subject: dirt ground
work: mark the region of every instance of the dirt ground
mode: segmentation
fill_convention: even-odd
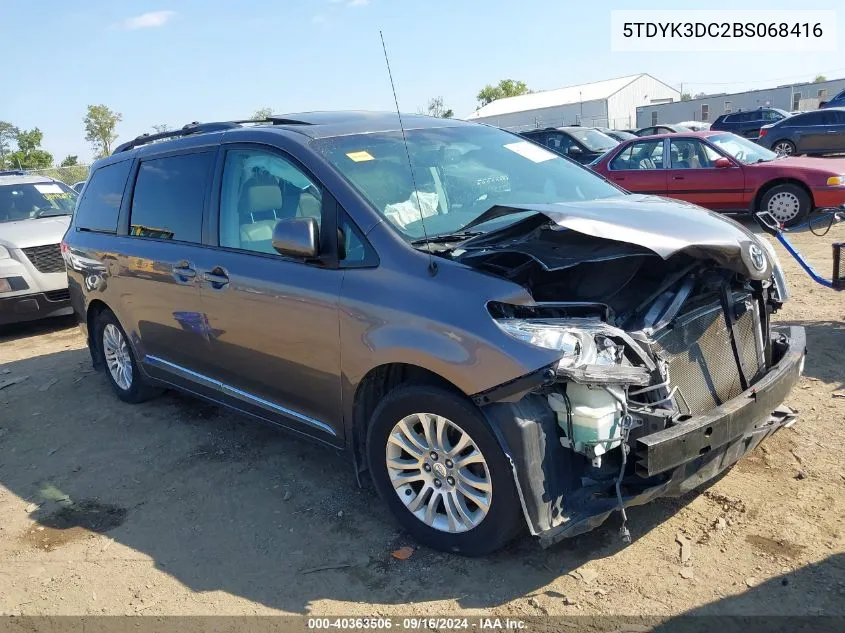
[[[613,614],[667,616],[690,611],[705,614],[845,614],[845,295],[814,285],[779,247],[794,295],[776,321],[806,326],[809,351],[805,376],[787,402],[801,413],[798,424],[775,435],[709,488],[676,500],[661,500],[629,511],[632,545],[620,542],[618,515],[597,530],[544,551],[526,534],[503,551],[484,559],[466,559],[419,548],[404,562],[391,557],[390,551],[412,543],[393,523],[371,487],[358,488],[348,458],[172,392],[138,407],[122,404],[111,393],[104,376],[92,371],[83,336],[72,321],[62,320],[13,328],[0,335],[0,384],[27,377],[0,390],[0,614],[349,614],[370,615],[482,613],[510,616]],[[831,241],[845,239],[845,225],[821,239],[805,233],[794,239],[829,274]],[[679,536],[687,541],[688,560],[682,563]]]

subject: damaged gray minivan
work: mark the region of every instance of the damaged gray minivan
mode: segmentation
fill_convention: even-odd
[[[771,327],[770,316],[788,296],[774,249],[739,224],[689,204],[624,192],[571,161],[508,132],[482,125],[416,116],[377,113],[306,113],[246,122],[191,124],[180,130],[138,137],[95,164],[62,245],[73,303],[94,360],[120,399],[136,403],[166,388],[177,388],[351,453],[358,475],[368,471],[381,497],[404,527],[421,542],[442,550],[477,556],[502,547],[524,526],[545,545],[597,527],[614,512],[661,496],[682,494],[717,476],[773,432],[794,421],[794,413],[781,404],[802,373],[806,339],[800,327]]]

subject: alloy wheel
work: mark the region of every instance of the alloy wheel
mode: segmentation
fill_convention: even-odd
[[[800,201],[797,195],[788,191],[780,191],[771,197],[768,203],[766,210],[780,223],[786,223],[798,216],[800,212]]]
[[[133,372],[130,352],[124,337],[119,328],[109,322],[103,329],[103,350],[105,362],[114,381],[123,391],[127,391],[132,387]]]
[[[794,149],[792,144],[785,141],[777,142],[773,148],[773,150],[778,154],[788,156],[793,154]]]
[[[416,413],[405,417],[394,426],[388,438],[385,455],[388,474],[396,494],[412,514],[427,525],[443,532],[456,533],[465,532],[478,526],[489,512],[492,499],[492,481],[488,465],[483,454],[468,433],[447,418],[429,413]]]

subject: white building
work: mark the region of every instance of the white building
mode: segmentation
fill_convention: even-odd
[[[636,128],[645,127],[663,123],[676,123],[689,120],[694,120],[712,123],[720,115],[729,113],[766,107],[780,108],[786,111],[805,110],[816,110],[821,102],[830,99],[845,89],[845,79],[835,79],[821,82],[808,82],[782,85],[774,88],[759,89],[729,94],[725,93],[707,95],[687,101],[661,104],[652,106],[644,104],[636,108]]]
[[[468,116],[467,120],[478,121],[517,131],[528,129],[578,124],[582,125],[626,129],[636,127],[636,116],[638,107],[680,100],[679,91],[647,74],[639,74],[602,81],[496,100],[480,108]]]

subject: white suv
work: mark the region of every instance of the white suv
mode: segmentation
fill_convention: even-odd
[[[77,193],[61,182],[42,176],[28,175],[21,171],[0,171],[0,325],[72,313],[67,284],[66,268],[60,250],[60,243],[69,224],[77,199]]]

